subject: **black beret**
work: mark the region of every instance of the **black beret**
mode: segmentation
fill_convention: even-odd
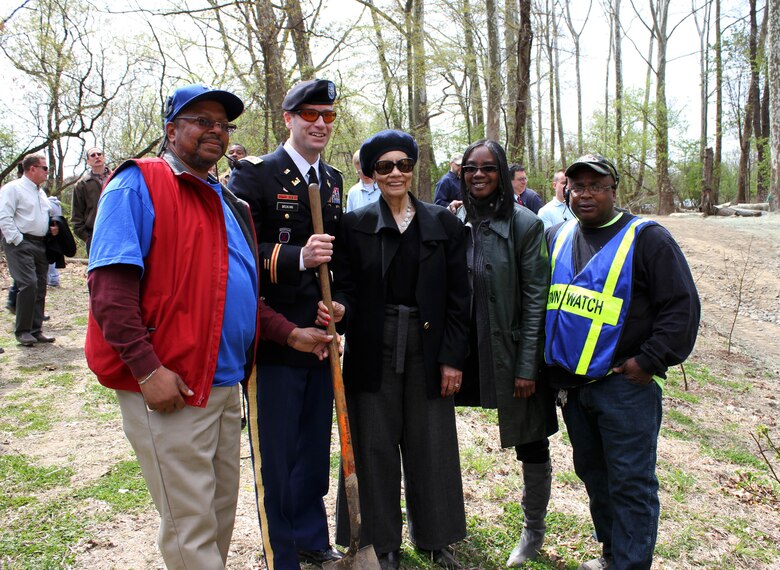
[[[315,79],[297,83],[289,90],[282,103],[282,109],[286,111],[291,111],[296,109],[303,104],[318,104],[329,105],[334,103],[337,96],[336,87],[333,82],[328,80]]]
[[[374,170],[374,166],[381,155],[394,150],[406,151],[407,157],[412,158],[417,162],[418,156],[418,148],[417,144],[412,136],[405,132],[396,130],[383,130],[369,137],[362,145],[360,149],[360,163],[362,172],[367,176],[373,176]]]

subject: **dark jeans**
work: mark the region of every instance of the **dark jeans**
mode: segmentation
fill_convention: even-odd
[[[660,388],[655,382],[642,386],[627,381],[623,375],[613,374],[599,381],[568,391],[568,401],[562,410],[572,446],[575,471],[585,484],[590,502],[590,509],[598,540],[603,543],[603,554],[614,558],[613,570],[630,570],[650,569],[656,540],[659,514],[658,483],[655,473],[658,435],[662,416],[662,396]]]

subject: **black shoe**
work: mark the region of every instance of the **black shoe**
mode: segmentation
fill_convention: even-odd
[[[333,561],[337,561],[343,558],[343,554],[330,546],[328,548],[321,550],[298,550],[298,557],[299,561],[316,565],[316,566],[321,567],[324,562]]]
[[[49,321],[51,317],[49,315],[45,315],[42,317],[42,321]]]
[[[4,350],[1,346],[0,348],[0,354],[3,354],[4,352]]]
[[[400,566],[400,551],[396,550],[390,552],[378,554],[378,558],[381,570],[399,570]]]
[[[32,335],[36,341],[36,342],[41,343],[51,343],[55,342],[56,338],[54,337],[50,337],[46,335],[41,332]]]
[[[18,335],[15,337],[20,345],[25,346],[31,347],[37,343],[36,337],[29,333],[25,332]]]
[[[15,315],[16,313],[16,307],[13,305],[8,304],[7,303],[6,308],[10,313]]]
[[[463,567],[457,560],[449,549],[443,548],[444,549],[434,550],[417,549],[422,553],[430,560],[445,569],[462,569]]]

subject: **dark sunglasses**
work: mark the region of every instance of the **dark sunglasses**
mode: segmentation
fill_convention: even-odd
[[[329,124],[335,121],[336,117],[336,112],[332,110],[320,111],[313,109],[297,109],[299,110],[290,111],[290,113],[296,114],[306,121],[313,123],[317,121],[319,117],[322,117],[324,123]]]
[[[35,166],[44,170],[44,171],[48,171],[49,169],[49,167],[45,165],[41,165],[39,164],[40,165],[35,165]]]
[[[88,154],[89,158],[94,158],[102,156],[104,154],[101,152],[93,152],[93,153]]]
[[[489,173],[494,173],[498,172],[499,167],[496,165],[491,165],[486,165],[479,166],[469,165],[463,165],[461,168],[464,174],[475,174],[479,170],[486,174]]]
[[[400,173],[411,173],[415,164],[415,160],[411,158],[404,158],[395,162],[390,160],[383,160],[375,162],[374,169],[375,173],[383,175],[389,174],[397,167]]]

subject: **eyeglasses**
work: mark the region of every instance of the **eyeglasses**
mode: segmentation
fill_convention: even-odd
[[[102,156],[104,154],[101,152],[93,152],[88,155],[89,158],[94,158]]]
[[[211,130],[215,125],[219,126],[222,131],[231,134],[237,130],[237,126],[232,123],[212,120],[205,117],[183,116],[177,116],[174,120],[182,119],[191,121],[197,123],[197,125],[204,129]]]
[[[466,174],[473,175],[480,169],[484,174],[494,173],[498,172],[499,168],[497,165],[492,165],[488,164],[480,166],[470,165],[465,165],[461,167],[462,171]]]
[[[383,175],[389,174],[397,167],[400,173],[411,173],[415,164],[415,160],[411,158],[404,158],[395,162],[390,160],[383,160],[375,162],[374,169],[375,173]]]
[[[35,165],[35,166],[44,170],[44,171],[48,171],[49,169],[50,168],[46,165],[42,165],[38,164],[39,165]]]
[[[320,111],[313,109],[299,109],[288,112],[299,115],[305,121],[313,123],[317,121],[319,117],[322,117],[324,123],[329,124],[334,122],[337,116],[336,112],[332,110]]]
[[[616,188],[616,185],[582,185],[575,184],[568,186],[570,192],[575,195],[583,195],[586,191],[593,195],[599,195],[608,191]]]

